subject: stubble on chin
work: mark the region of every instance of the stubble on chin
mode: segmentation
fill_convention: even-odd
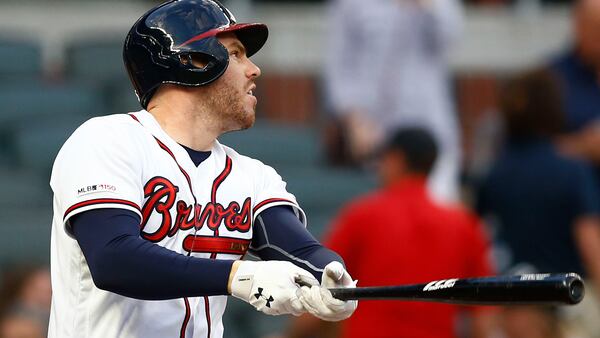
[[[224,81],[219,81],[214,83],[213,88],[213,93],[208,97],[209,105],[216,116],[215,117],[220,121],[222,132],[227,132],[237,130],[244,130],[253,126],[255,121],[255,108],[253,107],[251,111],[245,110],[243,101],[245,96],[235,89],[235,88]]]

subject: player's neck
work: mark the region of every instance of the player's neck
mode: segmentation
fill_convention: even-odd
[[[165,132],[176,142],[194,150],[201,151],[210,151],[216,139],[220,134],[220,128],[219,121],[215,121],[210,113],[198,111],[198,109],[193,109],[177,104],[168,104],[161,103],[153,105],[149,105],[148,110],[154,117]]]

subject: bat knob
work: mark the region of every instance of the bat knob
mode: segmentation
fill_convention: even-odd
[[[582,301],[584,297],[585,293],[585,289],[583,281],[579,275],[572,273],[574,274],[568,274],[566,280],[567,287],[569,291],[569,304],[576,304]]]

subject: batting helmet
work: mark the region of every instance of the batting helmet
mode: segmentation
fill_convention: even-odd
[[[216,0],[172,0],[155,7],[143,15],[132,27],[125,40],[123,54],[125,65],[141,105],[146,108],[151,98],[161,84],[174,84],[195,87],[208,84],[220,77],[226,70],[229,62],[228,51],[217,39],[217,34],[224,32],[234,32],[245,48],[249,57],[257,52],[267,40],[268,32],[266,25],[257,23],[237,23],[231,12]],[[191,61],[191,56],[198,54],[208,63],[202,68],[194,66]]]

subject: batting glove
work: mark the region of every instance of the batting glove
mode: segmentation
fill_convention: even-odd
[[[308,272],[286,261],[241,261],[237,269],[231,282],[231,294],[236,297],[254,306],[257,310],[270,315],[292,314],[298,316],[306,311],[302,303],[299,299],[300,287],[295,281],[301,280],[312,285],[318,285],[318,281]]]
[[[334,261],[325,266],[323,274],[321,286],[302,287],[300,292],[300,301],[308,312],[321,319],[327,321],[338,321],[346,319],[351,316],[357,307],[359,301],[344,301],[334,298],[328,288],[356,287],[356,284],[340,262]]]

